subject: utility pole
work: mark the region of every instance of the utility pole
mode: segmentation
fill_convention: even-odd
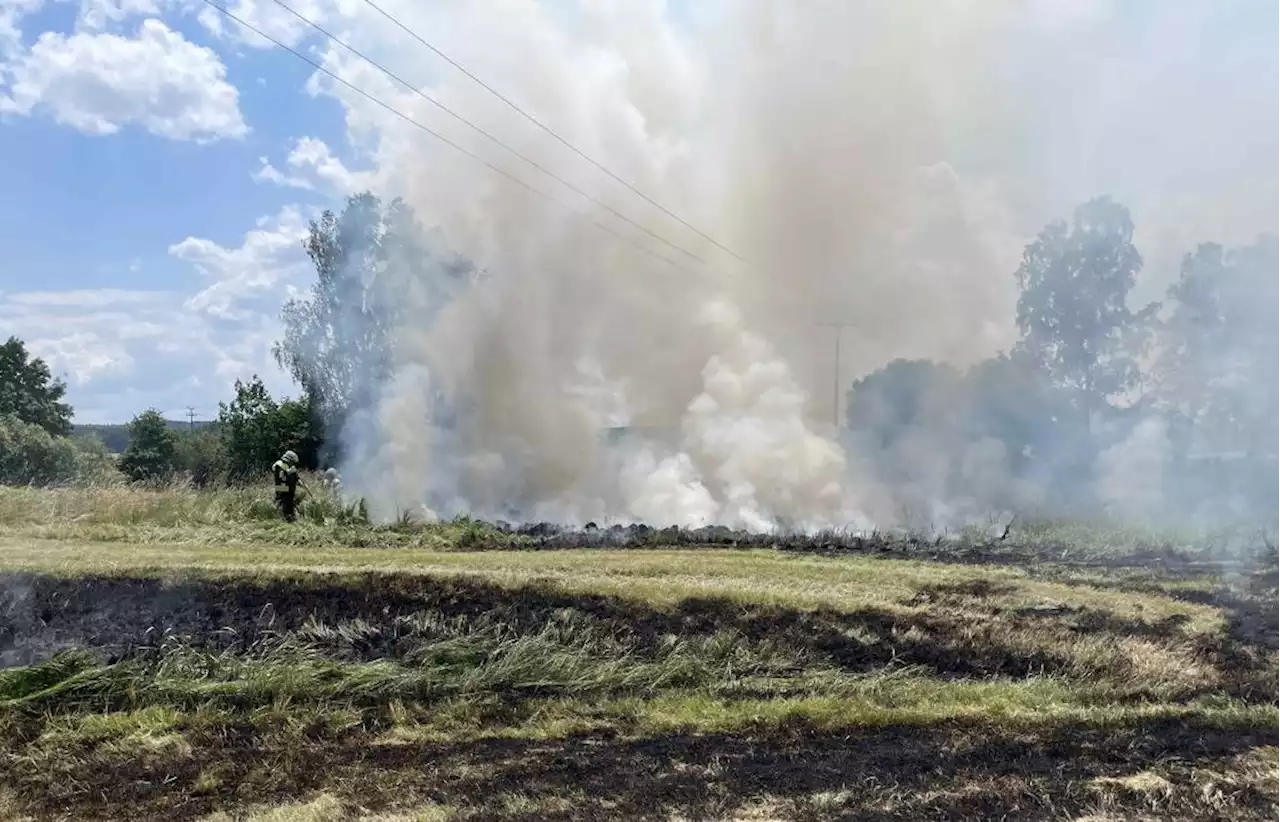
[[[196,414],[195,408],[192,406],[187,406],[187,415],[189,423],[189,430],[194,431],[194,421]]]
[[[835,332],[834,347],[833,380],[833,424],[838,431],[840,420],[840,351],[842,331],[848,327],[852,327],[854,323],[842,322],[818,322],[817,327],[832,328]]]

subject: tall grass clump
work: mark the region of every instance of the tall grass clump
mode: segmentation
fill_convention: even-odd
[[[119,482],[104,482],[83,486],[50,488],[10,487],[0,489],[0,525],[76,523],[132,526],[144,524],[164,526],[189,525],[223,525],[250,519],[255,503],[270,498],[268,488],[225,488],[213,490],[198,490],[181,481],[160,484],[132,485]]]
[[[284,645],[262,655],[242,655],[174,646],[153,657],[131,658],[105,665],[95,664],[84,652],[66,651],[28,668],[14,669],[0,678],[0,707],[40,712],[131,710],[158,705],[188,710],[211,705],[240,710],[287,702],[331,703],[376,707],[392,700],[429,700],[464,694],[509,693],[579,695],[614,693],[644,694],[670,688],[724,688],[771,669],[770,663],[739,647],[741,639],[725,637],[673,641],[658,654],[641,657],[617,647],[566,645],[555,627],[521,637],[489,629],[440,639],[420,646],[410,658],[352,663],[335,660],[305,646]]]
[[[268,484],[198,488],[184,478],[178,478],[167,482],[129,483],[117,480],[41,488],[29,486],[0,486],[0,525],[36,525],[74,522],[83,524],[137,526],[227,526],[245,523],[280,520],[280,516],[274,504],[272,488]],[[370,521],[363,500],[345,501],[322,495],[303,493],[299,511],[300,519],[317,524],[367,525]]]

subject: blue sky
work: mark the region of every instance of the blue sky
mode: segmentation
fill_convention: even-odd
[[[269,359],[280,302],[309,281],[300,241],[308,217],[339,202],[338,193],[284,185],[262,178],[263,158],[287,171],[289,154],[304,136],[339,159],[345,137],[343,110],[337,101],[305,91],[312,69],[281,50],[251,48],[200,23],[193,6],[124,2],[26,2],[0,10],[0,154],[5,159],[5,197],[0,199],[0,335],[18,334],[66,380],[79,422],[123,421],[149,405],[175,416],[192,404],[204,418],[213,415],[236,379],[260,372],[278,392],[294,390]],[[121,10],[120,19],[95,24],[91,15],[99,8]]]

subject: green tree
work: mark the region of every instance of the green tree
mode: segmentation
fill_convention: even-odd
[[[90,434],[82,435],[77,434],[69,438],[75,450],[76,467],[74,481],[79,484],[88,484],[119,481],[119,474],[116,459],[101,438]],[[60,441],[68,438],[54,438]]]
[[[175,434],[159,411],[151,408],[136,417],[129,423],[130,443],[120,460],[120,471],[132,481],[155,481],[169,479],[175,471],[177,443]]]
[[[277,419],[278,406],[258,376],[254,376],[249,382],[235,381],[235,398],[229,403],[220,403],[217,425],[222,440],[228,478],[236,482],[245,482],[262,475],[281,452]]]
[[[66,391],[66,384],[61,380],[52,378],[48,366],[42,359],[30,357],[23,342],[12,335],[0,348],[0,415],[10,415],[24,422],[37,425],[53,436],[68,436],[71,432],[72,407],[61,401]]]
[[[370,406],[374,389],[390,371],[389,330],[396,317],[395,295],[375,284],[384,267],[386,252],[386,216],[380,199],[367,192],[349,198],[340,216],[328,211],[310,225],[310,234],[303,244],[318,274],[309,299],[288,301],[282,310],[286,336],[273,349],[277,360],[304,389],[315,411],[335,427],[353,410]],[[403,207],[397,201],[390,207],[397,211]]]
[[[301,467],[312,471],[318,466],[319,454],[322,442],[317,430],[317,416],[313,411],[309,399],[304,396],[297,399],[284,399],[279,403],[276,414],[278,435],[281,448],[293,450],[298,454]]]
[[[216,425],[219,434],[228,478],[236,482],[247,482],[265,475],[271,465],[284,450],[291,449],[298,453],[303,468],[315,469],[320,440],[313,427],[315,417],[306,398],[278,402],[272,397],[259,377],[255,375],[249,382],[235,381],[236,396],[231,403],[222,403]]]
[[[1159,399],[1189,439],[1193,436],[1201,450],[1215,452],[1277,453],[1277,418],[1280,413],[1280,399],[1276,375],[1280,368],[1277,341],[1277,304],[1280,300],[1277,272],[1280,268],[1280,245],[1275,234],[1267,234],[1248,247],[1228,251],[1216,243],[1203,243],[1183,260],[1179,280],[1168,289],[1169,316],[1160,329],[1160,349],[1155,368]]]
[[[1060,220],[1047,225],[1024,251],[1022,262],[1015,275],[1021,292],[1017,305],[1017,323],[1022,336],[1014,348],[1015,356],[1027,358],[1046,374],[1054,385],[1067,390],[1083,414],[1105,409],[1109,401],[1137,387],[1141,377],[1138,360],[1149,338],[1150,324],[1159,305],[1153,303],[1135,314],[1127,307],[1127,299],[1143,262],[1132,241],[1134,226],[1126,208],[1102,196],[1076,207],[1070,225]]]
[[[10,414],[0,416],[0,483],[11,485],[33,485],[42,486],[69,482],[75,479],[77,472],[74,446],[69,438],[52,436],[40,426],[28,423]]]
[[[1088,421],[1072,411],[1070,392],[1054,384],[1030,360],[1002,354],[973,365],[964,376],[963,402],[957,404],[955,413],[963,419],[966,427],[965,438],[972,441],[992,439],[1003,443],[1010,474],[1047,483],[1058,477],[1061,503],[1073,501],[1084,491],[1082,480],[1089,472],[1092,460]]]
[[[304,390],[313,421],[312,430],[319,434],[330,431],[332,440],[354,413],[372,408],[378,391],[391,373],[394,355],[393,336],[408,290],[441,298],[440,289],[461,280],[475,270],[467,260],[433,251],[443,245],[433,242],[421,229],[411,209],[398,199],[385,206],[377,197],[367,192],[349,198],[340,216],[328,211],[312,224],[304,246],[316,269],[317,279],[308,298],[288,301],[282,310],[284,336],[274,347],[275,358]]]

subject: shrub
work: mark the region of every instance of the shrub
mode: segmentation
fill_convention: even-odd
[[[167,480],[173,475],[176,463],[176,437],[161,414],[153,408],[137,416],[129,425],[130,443],[120,462],[120,470],[132,481],[150,482]]]
[[[95,482],[115,465],[102,442],[93,437],[77,438],[51,435],[41,426],[24,422],[12,415],[2,415],[0,419],[0,484],[41,486]]]
[[[222,440],[216,428],[207,427],[196,430],[180,431],[175,433],[175,468],[187,475],[193,486],[202,488],[217,484],[224,479],[227,471],[226,456]]]
[[[119,477],[117,459],[100,437],[93,435],[84,435],[70,438],[76,454],[76,474],[73,481],[79,484],[98,484],[118,481]]]
[[[305,399],[276,401],[271,396],[260,379],[256,375],[249,383],[235,382],[236,398],[230,403],[221,404],[217,424],[226,466],[227,477],[231,482],[246,483],[267,476],[271,465],[285,449],[291,449],[298,453],[302,469],[315,469],[320,442],[314,427],[315,422],[310,405]]]

